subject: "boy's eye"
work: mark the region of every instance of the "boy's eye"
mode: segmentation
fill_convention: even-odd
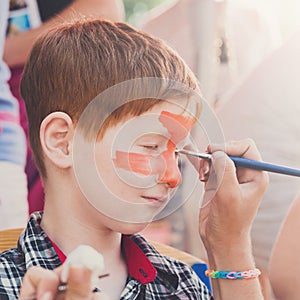
[[[148,150],[157,150],[158,149],[158,145],[142,145],[142,147]]]

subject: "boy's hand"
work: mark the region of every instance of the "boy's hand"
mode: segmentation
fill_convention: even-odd
[[[225,250],[230,244],[230,248],[248,246],[250,245],[250,233],[251,225],[255,216],[263,194],[267,186],[268,181],[268,177],[265,172],[242,168],[236,169],[231,159],[223,151],[218,151],[220,147],[211,145],[208,150],[212,154],[212,163],[210,175],[208,180],[205,184],[205,189],[203,205],[200,211],[200,223],[199,228],[200,234],[208,252],[214,253],[214,255],[223,254]],[[239,156],[255,160],[261,160],[259,153],[253,141],[249,139],[236,142],[230,142],[226,144],[226,153],[229,155]]]
[[[19,299],[22,300],[29,299],[48,300],[52,299],[59,300],[66,299],[64,300],[89,299],[107,299],[103,293],[93,293],[92,290],[91,281],[92,271],[84,267],[70,266],[69,274],[67,284],[67,288],[65,292],[58,292],[58,288],[60,283],[60,279],[61,267],[53,271],[38,267],[33,267],[28,270],[24,277]]]

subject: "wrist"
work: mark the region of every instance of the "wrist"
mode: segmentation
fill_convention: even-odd
[[[232,270],[237,271],[251,269],[255,268],[255,264],[254,259],[252,253],[251,240],[247,240],[239,243],[230,243],[229,241],[227,247],[223,246],[221,249],[215,247],[207,249],[208,258],[209,264],[210,269],[219,270]]]
[[[235,251],[241,248],[246,249],[250,249],[250,252],[252,247],[251,242],[251,236],[250,231],[240,231],[233,235],[230,235],[223,231],[217,235],[207,234],[205,239],[202,238],[204,244],[207,251],[216,254],[227,252],[230,254],[231,251]]]

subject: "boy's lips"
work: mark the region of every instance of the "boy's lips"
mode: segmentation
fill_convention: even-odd
[[[149,196],[142,196],[142,198],[150,202],[157,204],[162,204],[166,203],[168,199],[168,195],[163,195],[165,196],[159,195],[160,196],[156,195],[151,196],[153,195]]]

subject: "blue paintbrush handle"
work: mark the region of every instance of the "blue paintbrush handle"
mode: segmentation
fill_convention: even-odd
[[[229,156],[231,160],[235,163],[236,166],[248,168],[256,170],[268,171],[269,172],[277,173],[294,176],[300,177],[300,170],[298,169],[291,168],[272,164],[271,163],[261,162],[244,158],[233,156]]]
[[[281,166],[269,163],[264,162],[260,162],[255,160],[248,159],[235,156],[229,156],[236,166],[258,170],[266,171],[276,173],[294,176],[300,177],[300,170],[283,166]],[[184,149],[180,149],[182,150],[176,150],[177,153],[179,153],[196,157],[208,160],[212,159],[211,158],[211,154],[207,153],[200,153]]]

